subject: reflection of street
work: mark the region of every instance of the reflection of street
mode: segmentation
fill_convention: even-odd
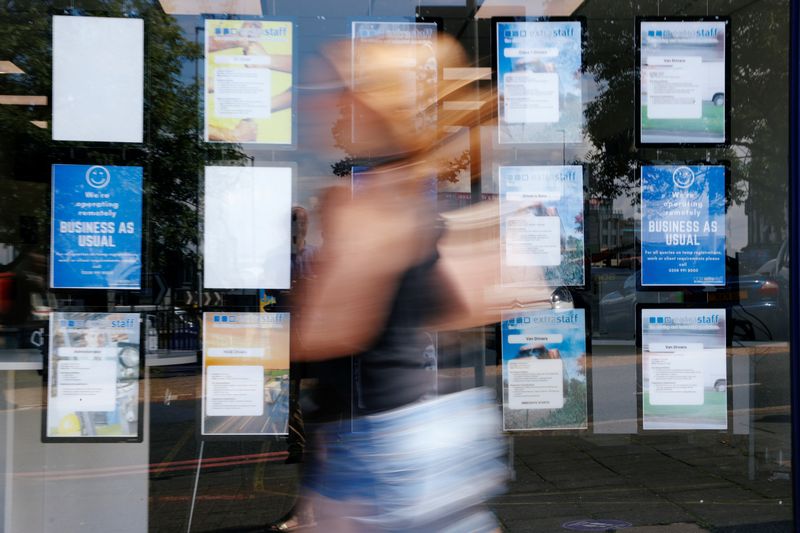
[[[288,430],[289,396],[289,380],[277,377],[265,381],[264,390],[264,413],[260,416],[225,417],[219,416],[206,416],[204,423],[204,433],[209,434],[286,434]]]

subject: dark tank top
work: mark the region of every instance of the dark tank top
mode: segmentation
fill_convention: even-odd
[[[412,403],[424,398],[435,391],[436,384],[434,336],[422,327],[432,319],[444,313],[449,302],[447,281],[436,268],[439,258],[436,245],[444,230],[441,221],[436,221],[436,236],[424,261],[410,268],[403,274],[392,301],[392,307],[381,333],[371,347],[355,357],[354,373],[355,414],[373,414]]]

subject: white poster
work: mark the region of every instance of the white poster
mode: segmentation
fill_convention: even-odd
[[[52,102],[53,110],[52,129],[53,139],[65,141],[143,142],[144,24],[142,19],[70,16],[53,16],[53,89]]]
[[[204,287],[222,289],[288,289],[290,285],[291,211],[292,167],[206,167],[205,175],[204,226]]]

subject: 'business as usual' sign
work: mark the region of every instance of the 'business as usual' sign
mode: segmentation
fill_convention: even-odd
[[[52,209],[50,285],[55,288],[139,289],[141,285],[141,270],[142,168],[136,167],[56,164],[52,171]]]
[[[725,198],[726,168],[722,166],[690,165],[664,165],[660,166],[643,166],[641,170],[641,208],[642,212],[641,243],[642,286],[657,286],[668,285],[679,286],[726,285],[725,268],[726,231],[725,224]]]

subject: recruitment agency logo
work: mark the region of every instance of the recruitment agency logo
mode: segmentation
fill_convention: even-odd
[[[695,174],[693,170],[686,166],[678,166],[673,172],[672,176],[673,182],[677,188],[686,189],[695,183]]]
[[[111,178],[109,170],[102,166],[96,165],[91,167],[86,172],[85,177],[88,185],[96,189],[101,189],[105,187],[110,183]]]

